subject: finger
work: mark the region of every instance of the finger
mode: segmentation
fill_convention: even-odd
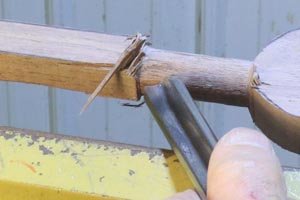
[[[286,199],[286,189],[279,161],[275,154],[270,141],[262,134],[254,130],[243,128],[238,128],[232,130],[221,139],[216,146],[212,154],[209,165],[208,174],[208,200],[215,200],[276,200]]]
[[[177,193],[177,194],[171,197],[166,199],[167,200],[201,200],[199,196],[197,195],[195,191],[191,190],[189,190],[179,193]]]

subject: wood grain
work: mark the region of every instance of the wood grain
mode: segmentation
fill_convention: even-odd
[[[115,64],[101,81],[94,91],[93,92],[89,97],[87,101],[83,107],[80,113],[83,113],[87,108],[100,93],[103,89],[109,82],[112,77],[116,74],[123,69],[130,68],[131,64],[135,61],[138,55],[140,54],[141,50],[147,39],[144,35],[143,37],[142,34],[138,33],[137,35],[133,37],[133,39],[132,44],[129,45],[119,57]]]
[[[3,80],[46,85],[49,86],[91,93],[114,65],[122,53],[131,42],[127,37],[109,35],[90,32],[83,32],[79,31],[38,26],[7,22],[0,22],[0,79]],[[115,75],[100,95],[105,96],[135,100],[139,98],[137,92],[136,83],[135,79],[129,76],[123,71],[119,75]]]
[[[114,65],[131,42],[127,37],[117,36],[95,33],[30,25],[5,22],[0,22],[0,79],[4,80],[38,84],[67,89],[91,93]],[[248,84],[252,66],[251,62],[238,60],[217,58],[206,56],[152,49],[148,47],[144,51],[145,56],[139,64],[141,66],[137,72],[135,78],[126,74],[126,69],[115,75],[100,95],[118,98],[137,100],[143,93],[143,87],[150,85],[159,84],[166,78],[172,75],[177,75],[183,79],[189,90],[195,99],[241,106],[248,106],[247,96]]]
[[[199,55],[161,50],[148,47],[144,49],[145,56],[140,63],[141,67],[137,76],[140,83],[140,87],[142,92],[144,87],[156,84],[169,77],[170,76],[178,76],[185,83],[194,99],[212,102],[215,102],[240,106],[248,106],[248,94],[249,80],[251,79],[252,71],[252,63],[248,61],[233,59],[229,59],[213,57],[203,55]]]

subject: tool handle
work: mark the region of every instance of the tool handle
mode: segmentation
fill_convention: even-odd
[[[159,125],[169,142],[172,148],[194,184],[196,190],[202,199],[205,199],[206,184],[208,163],[214,146],[217,140],[207,122],[198,110],[184,84],[179,79],[171,78],[162,84],[154,86],[150,86],[145,89],[145,100],[148,106]]]

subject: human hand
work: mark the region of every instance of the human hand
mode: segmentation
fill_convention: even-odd
[[[211,156],[208,169],[207,192],[207,196],[208,200],[286,200],[286,188],[280,164],[278,159],[268,138],[261,133],[257,131],[245,128],[236,128],[224,135],[215,147]],[[168,200],[201,200],[193,190],[189,190],[182,193],[179,193],[172,197],[168,198]]]

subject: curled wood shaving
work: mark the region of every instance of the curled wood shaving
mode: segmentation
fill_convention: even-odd
[[[260,80],[259,76],[257,72],[254,72],[253,75],[251,83],[251,87],[254,88],[258,88],[258,86],[262,84]]]
[[[84,105],[80,113],[81,114],[84,112],[102,90],[112,77],[115,74],[119,71],[126,68],[127,67],[139,57],[141,50],[145,44],[147,39],[147,37],[139,33],[137,33],[132,39],[132,43],[126,48],[119,58],[114,66],[108,73],[89,97],[87,101]]]
[[[143,51],[140,51],[140,52],[137,56],[133,61],[129,67],[127,72],[129,76],[135,76],[135,75],[140,67],[141,63],[140,62],[142,58],[145,54]]]

